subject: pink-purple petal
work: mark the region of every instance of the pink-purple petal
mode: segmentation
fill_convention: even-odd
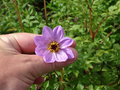
[[[46,63],[54,63],[56,59],[55,54],[56,53],[52,53],[51,52],[47,53],[44,57],[43,55],[43,58]]]
[[[73,40],[72,39],[68,37],[64,37],[60,42],[60,48],[63,49],[68,47],[72,45],[73,44]]]
[[[53,29],[54,40],[57,41],[58,41],[64,37],[64,31],[62,27],[60,26],[58,26]]]
[[[34,41],[37,47],[38,45],[39,47],[40,48],[44,48],[42,47],[47,48],[47,45],[51,42],[50,39],[48,39],[42,36],[36,36],[34,37]]]
[[[42,36],[35,36],[34,39],[35,44],[37,45],[41,44]]]
[[[36,55],[41,56],[47,55],[45,54],[48,53],[48,50],[39,48],[37,48],[39,47],[35,48],[35,51]]]
[[[52,29],[47,26],[44,26],[42,31],[42,35],[46,38],[48,39],[48,38],[52,40],[53,40],[53,33]]]
[[[68,57],[68,59],[73,59],[74,57],[74,55],[71,49],[69,48],[68,48],[64,49],[64,50]]]
[[[59,62],[63,62],[67,61],[68,57],[66,53],[62,50],[59,50],[56,54],[56,59],[57,57],[56,61]]]

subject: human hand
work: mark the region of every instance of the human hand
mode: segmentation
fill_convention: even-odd
[[[15,34],[1,35],[0,38],[0,90],[27,90],[32,84],[37,82],[38,81],[42,81],[42,78],[39,77],[43,75],[43,74],[56,70],[57,70],[70,64],[74,62],[77,57],[77,53],[75,49],[74,50],[75,44],[74,42],[72,46],[71,45],[71,50],[73,51],[75,58],[72,60],[68,60],[65,62],[57,63],[59,62],[51,63],[46,63],[44,62],[42,57],[35,55],[34,54],[34,50],[36,46],[35,45],[33,40],[34,36],[36,36],[35,34],[23,33],[17,33]]]

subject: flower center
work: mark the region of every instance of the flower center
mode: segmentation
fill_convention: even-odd
[[[52,41],[48,46],[48,50],[50,50],[52,52],[58,52],[60,48],[59,43],[55,42],[57,41]]]

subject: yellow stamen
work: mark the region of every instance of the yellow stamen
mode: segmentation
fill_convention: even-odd
[[[55,42],[57,41],[53,41],[49,44],[48,45],[48,50],[50,50],[50,52],[58,52],[60,48],[59,43]]]

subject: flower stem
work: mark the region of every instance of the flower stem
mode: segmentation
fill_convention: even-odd
[[[106,16],[106,17],[102,19],[100,23],[98,25],[96,30],[94,34],[95,37],[96,35],[98,32],[98,31],[103,23],[107,20],[109,16]]]
[[[60,72],[61,72],[61,81],[63,81],[64,73],[64,68],[62,68]]]
[[[17,15],[18,21],[20,25],[20,27],[22,31],[23,32],[24,32],[24,28],[22,22],[20,10],[19,10],[17,1],[16,0],[12,0],[15,6],[16,13]]]
[[[44,0],[44,15],[46,23],[46,26],[48,24],[47,21],[47,13],[46,4],[46,0]]]
[[[92,5],[91,7],[88,1],[89,0],[86,0],[86,3],[88,7],[89,13],[89,29],[90,35],[92,38],[93,41],[94,39],[94,33],[92,29],[92,17],[93,19],[92,12],[93,14]]]
[[[64,78],[63,80],[64,76],[64,68],[63,68],[59,71],[61,72],[60,83],[61,83],[60,90],[64,90],[63,86]]]

